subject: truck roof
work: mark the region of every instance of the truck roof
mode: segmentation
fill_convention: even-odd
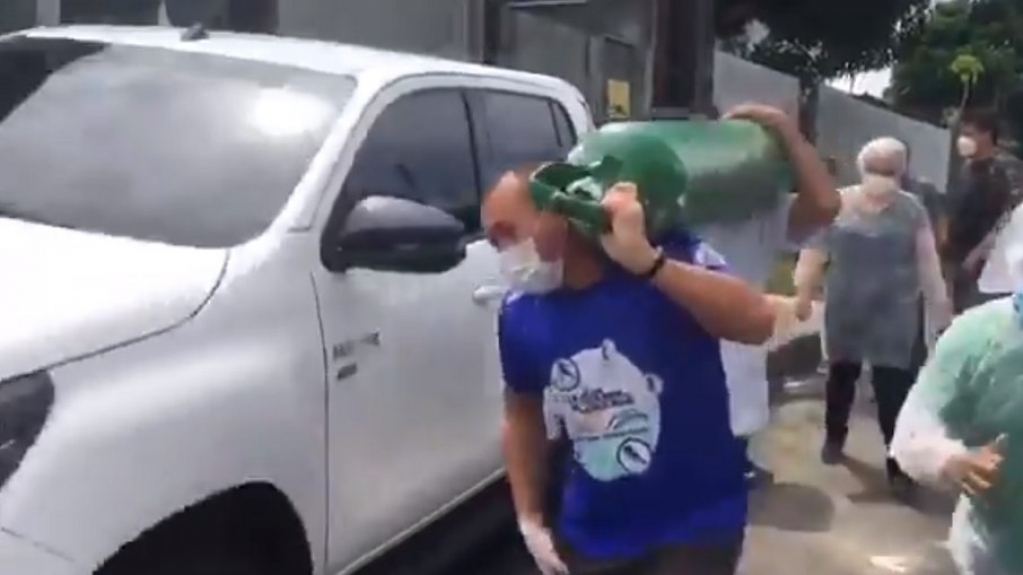
[[[371,73],[379,79],[382,75],[395,78],[411,75],[433,73],[448,73],[497,77],[556,89],[568,87],[568,83],[558,78],[525,72],[458,61],[436,57],[317,40],[210,30],[207,37],[193,40],[183,39],[184,29],[169,27],[145,27],[110,25],[70,25],[29,29],[19,33],[33,37],[67,38],[77,40],[152,47],[217,55],[309,69],[325,73],[360,76]]]

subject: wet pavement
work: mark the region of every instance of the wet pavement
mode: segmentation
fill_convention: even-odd
[[[760,462],[776,473],[774,485],[757,490],[752,499],[753,515],[740,575],[954,575],[943,546],[952,504],[950,497],[925,491],[920,493],[913,507],[898,503],[889,496],[884,476],[882,442],[872,412],[874,408],[866,395],[861,393],[850,429],[846,464],[828,467],[819,462],[823,418],[822,385],[818,378],[804,382],[789,383],[772,425],[754,444]],[[452,575],[529,575],[536,573],[513,533],[509,532],[450,571]]]
[[[884,453],[880,432],[873,417],[874,407],[866,393],[859,394],[846,449],[846,462],[831,467],[820,463],[819,453],[823,437],[823,384],[819,377],[807,382],[790,382],[770,428],[755,443],[763,464],[776,473],[775,484],[753,495],[753,513],[741,574],[844,575],[904,574],[909,575],[942,575],[954,573],[943,546],[954,501],[951,496],[921,489],[910,506],[894,501],[889,494],[883,469]]]

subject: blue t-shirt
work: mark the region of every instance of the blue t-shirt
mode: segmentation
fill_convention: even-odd
[[[641,555],[656,547],[680,543],[712,541],[735,535],[745,527],[747,510],[743,448],[730,429],[727,391],[717,340],[701,328],[690,314],[672,302],[652,284],[614,269],[598,284],[579,291],[562,290],[542,295],[511,293],[505,301],[499,319],[499,344],[506,385],[517,393],[542,394],[548,431],[565,434],[573,441],[573,457],[569,460],[557,528],[560,535],[578,552],[593,558],[627,558]],[[703,243],[688,238],[674,242],[668,252],[676,259],[720,269],[724,263]]]

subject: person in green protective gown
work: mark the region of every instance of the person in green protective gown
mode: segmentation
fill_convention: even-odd
[[[957,318],[939,339],[899,415],[891,450],[905,472],[919,480],[960,490],[961,495],[952,520],[948,549],[963,575],[1023,575],[1023,382],[1023,211],[1018,210],[1001,237],[1007,284],[1011,281],[1014,294],[972,308]]]

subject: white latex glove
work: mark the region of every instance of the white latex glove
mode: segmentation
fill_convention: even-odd
[[[565,575],[569,570],[556,551],[550,531],[539,522],[533,519],[519,519],[519,529],[527,549],[532,556],[538,568],[543,575]]]
[[[944,464],[941,471],[943,475],[961,487],[965,493],[974,496],[981,495],[990,490],[992,486],[998,483],[1000,470],[1004,459],[1003,453],[1007,440],[1007,436],[1003,434],[988,445],[952,456]]]

